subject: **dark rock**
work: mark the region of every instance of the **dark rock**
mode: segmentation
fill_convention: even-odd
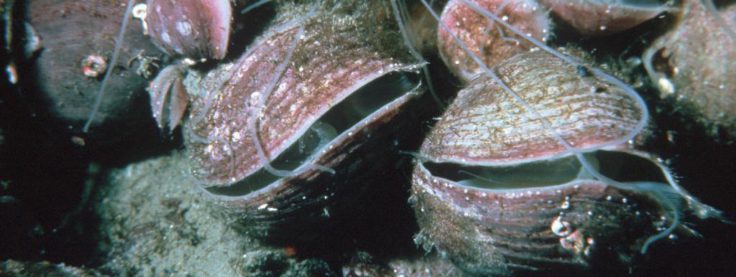
[[[80,1],[58,0],[29,1],[25,7],[27,26],[24,33],[14,35],[29,41],[37,41],[36,51],[25,57],[17,57],[29,51],[13,51],[19,61],[19,73],[22,92],[39,116],[50,121],[49,126],[68,140],[76,136],[75,144],[90,146],[111,145],[131,135],[150,128],[140,128],[153,125],[148,109],[145,88],[149,78],[153,77],[162,61],[163,55],[143,33],[141,21],[134,18],[129,19],[118,60],[115,64],[110,64],[126,6],[119,1],[84,0]],[[81,129],[89,117],[101,87],[105,70],[112,70],[100,107],[90,124],[89,134],[81,135]]]

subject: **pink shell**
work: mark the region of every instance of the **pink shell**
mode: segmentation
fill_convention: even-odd
[[[269,240],[277,236],[291,242],[308,233],[321,233],[338,215],[322,215],[325,211],[340,205],[356,205],[375,184],[394,184],[388,179],[395,174],[365,174],[393,164],[379,159],[398,160],[399,156],[391,142],[403,141],[406,136],[417,134],[421,125],[411,124],[421,106],[417,101],[422,94],[417,75],[420,65],[397,59],[396,53],[379,47],[383,45],[403,46],[399,40],[375,42],[362,31],[368,29],[351,24],[367,24],[377,17],[327,12],[311,17],[278,16],[275,25],[253,43],[244,55],[233,63],[223,64],[200,78],[193,71],[185,82],[189,91],[195,94],[185,142],[192,160],[195,176],[208,194],[221,201],[241,218],[248,229],[258,233],[268,233]],[[334,127],[333,136],[319,137],[321,146],[303,149],[303,139],[314,135],[317,125]],[[265,160],[258,156],[253,137],[254,133],[273,167],[288,172],[282,176],[267,170]],[[253,129],[256,115],[258,119],[257,131]],[[333,22],[353,22],[334,26]],[[340,214],[346,209],[338,207]]]
[[[597,161],[603,176],[616,175],[608,166],[613,163],[632,164],[635,168],[652,175],[634,177],[635,182],[615,184],[590,177],[576,157],[554,139],[546,128],[516,101],[489,78],[481,76],[471,81],[468,87],[462,90],[426,139],[420,151],[421,158],[415,167],[412,184],[412,201],[421,231],[416,240],[426,248],[434,247],[465,271],[479,275],[507,275],[521,270],[553,268],[557,266],[588,267],[602,252],[619,258],[610,264],[628,263],[648,237],[656,233],[661,216],[670,216],[665,210],[671,202],[661,203],[659,199],[639,190],[638,184],[644,183],[665,191],[671,188],[663,182],[662,167],[646,155],[631,149],[632,145],[619,141],[637,126],[642,111],[622,90],[545,52],[537,51],[519,54],[494,68],[504,83],[552,124],[554,129],[567,141],[578,149],[605,150],[589,154],[585,162]],[[630,169],[621,169],[625,173],[631,175]]]
[[[626,30],[636,26],[650,19],[667,10],[665,6],[661,4],[640,5],[622,4],[623,1],[591,0],[540,0],[539,2],[547,7],[558,16],[580,33],[586,35],[604,35],[618,32]]]
[[[482,15],[461,1],[455,0],[447,3],[441,15],[441,22],[450,29],[449,33],[444,26],[438,26],[438,49],[441,57],[452,73],[464,81],[468,81],[482,70],[471,57],[456,41],[450,33],[451,32],[462,41],[473,54],[479,56],[487,66],[493,66],[517,54],[528,50],[531,45],[522,38]],[[550,21],[548,15],[536,2],[528,0],[518,1],[496,0],[469,0],[502,18],[505,18],[509,23],[522,31],[541,41],[545,39],[550,33]]]
[[[271,93],[265,105],[258,132],[265,151],[269,157],[276,157],[302,135],[321,115],[362,86],[392,71],[413,70],[413,66],[402,65],[367,46],[363,47],[351,33],[329,32],[336,37],[326,37],[324,26],[312,23],[296,47],[293,59]],[[202,112],[207,113],[202,121],[194,123],[194,132],[209,139],[209,144],[193,144],[192,151],[201,167],[199,174],[209,184],[227,184],[253,173],[263,167],[246,128],[250,119],[247,104],[264,94],[268,83],[272,79],[279,60],[284,57],[298,30],[294,27],[268,35],[255,43],[243,57],[234,63],[231,69],[218,70],[209,74],[213,79],[229,76],[220,86],[207,88],[214,97],[211,103],[201,103],[207,110],[193,111],[193,117]],[[356,45],[347,49],[337,44]]]
[[[519,54],[497,66],[495,70],[506,84],[553,124],[561,136],[577,148],[592,148],[627,135],[637,125],[641,112],[633,101],[621,89],[591,76],[579,76],[574,67],[541,51]],[[516,100],[485,76],[481,76],[459,93],[453,104],[447,110],[428,137],[420,151],[436,162],[455,162],[479,165],[504,165],[524,163],[569,154],[541,124],[538,120],[529,120],[526,112]]]
[[[227,51],[230,28],[232,9],[228,0],[148,0],[145,20],[148,27],[148,31],[155,44],[172,56],[181,56],[197,60],[206,59],[222,59]]]
[[[432,246],[437,248],[463,270],[474,274],[499,276],[530,269],[534,270],[555,268],[551,265],[584,268],[590,265],[590,256],[600,247],[607,251],[621,252],[621,258],[639,250],[629,244],[636,245],[653,232],[652,222],[658,220],[659,209],[645,197],[612,187],[597,181],[583,180],[552,186],[524,189],[494,190],[469,187],[434,175],[420,162],[415,169],[412,184],[412,201],[421,230],[417,240],[425,247]],[[623,244],[621,250],[615,248]]]
[[[163,69],[149,85],[148,89],[151,100],[150,102],[153,116],[160,130],[165,133],[169,134],[178,126],[182,119],[186,110],[189,101],[187,93],[182,83],[183,75],[183,69],[178,65],[172,65]]]

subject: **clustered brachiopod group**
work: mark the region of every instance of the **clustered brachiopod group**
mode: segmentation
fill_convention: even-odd
[[[268,240],[299,244],[338,227],[334,221],[359,220],[361,207],[388,185],[410,190],[406,200],[414,210],[418,227],[415,242],[428,252],[435,251],[464,273],[478,275],[505,275],[527,270],[630,265],[654,244],[675,234],[694,232],[682,224],[686,217],[718,217],[720,212],[700,202],[679,186],[669,168],[643,146],[653,132],[648,105],[629,83],[631,78],[578,44],[555,37],[563,29],[570,37],[604,37],[627,32],[665,13],[676,17],[673,29],[648,44],[640,63],[664,98],[673,95],[695,111],[700,122],[736,137],[733,49],[717,44],[735,45],[733,4],[694,0],[636,3],[600,0],[527,0],[371,1],[271,1],[275,16],[245,49],[237,49],[236,25],[248,24],[238,12],[269,1],[187,0],[149,0],[136,15],[150,39],[164,52],[179,60],[161,70],[149,86],[153,116],[166,134],[181,126],[186,149],[203,193],[222,204],[250,234]],[[404,182],[385,172],[405,169],[396,162],[404,157],[413,157],[413,170],[406,170]],[[715,31],[697,32],[705,23],[722,27]],[[460,88],[450,105],[445,107],[453,88]],[[430,131],[423,126],[434,117]],[[451,74],[436,75],[439,67]],[[715,53],[705,58],[696,51]]]

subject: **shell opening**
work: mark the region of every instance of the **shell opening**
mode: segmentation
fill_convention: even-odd
[[[303,35],[304,31],[304,25],[301,25],[294,37],[286,55],[283,61],[277,66],[276,73],[265,89],[265,93],[257,99],[258,103],[254,106],[248,109],[250,120],[247,127],[249,134],[255,146],[259,158],[264,167],[270,174],[282,177],[287,177],[293,173],[288,170],[279,169],[272,167],[270,159],[264,150],[258,133],[259,127],[259,120],[261,117],[262,111],[265,107],[266,101],[272,92],[285,71],[297,46]]]
[[[416,83],[407,73],[390,73],[362,87],[333,107],[319,118],[305,133],[283,152],[276,157],[271,163],[275,167],[281,168],[296,175],[314,168],[313,164],[322,151],[328,148],[332,141],[339,136],[341,137],[355,129],[356,125],[379,110],[387,104],[403,96],[414,88]],[[277,181],[283,177],[271,173],[264,167],[240,181],[228,186],[214,187],[207,188],[208,191],[214,194],[226,196],[241,196],[265,187]]]
[[[273,91],[286,70],[286,68],[289,64],[299,42],[303,37],[305,30],[305,23],[300,25],[289,46],[284,60],[279,63],[275,71],[274,77],[270,80],[264,91],[263,95],[257,98],[257,102],[248,109],[250,120],[247,127],[249,135],[253,141],[258,156],[265,169],[271,174],[281,177],[286,177],[296,175],[301,172],[292,172],[288,170],[278,169],[271,165],[271,160],[265,152],[258,133],[260,119],[267,100]],[[315,16],[317,6],[314,6],[307,15],[299,19],[302,23]],[[318,168],[323,169],[321,165],[314,165]],[[245,103],[246,106],[251,103]]]
[[[509,166],[470,166],[451,163],[442,163],[424,162],[425,166],[433,175],[457,182],[466,186],[483,189],[501,190],[506,189],[522,189],[538,187],[556,186],[578,180],[588,179],[595,180],[583,167],[575,156],[567,156],[555,159]],[[639,184],[654,184],[669,188],[666,178],[659,166],[652,161],[639,156],[624,152],[601,150],[585,154],[586,159],[601,175],[630,187],[631,190],[650,190]]]
[[[308,164],[311,159],[333,139],[335,138],[337,133],[335,128],[324,122],[317,121],[293,144],[273,161],[272,164],[281,168],[292,170],[302,167],[304,164]],[[225,187],[218,187],[206,188],[209,192],[220,195],[235,196],[244,195],[262,188],[278,180],[283,177],[272,174],[267,169],[261,169],[235,184]]]
[[[670,185],[667,174],[660,165],[651,160],[625,152],[599,150],[585,154],[583,161],[589,165],[582,164],[580,158],[573,156],[569,156],[547,161],[542,161],[513,166],[467,166],[451,163],[437,163],[427,162],[423,165],[435,176],[454,181],[464,186],[482,189],[489,189],[495,192],[508,190],[550,187],[564,185],[580,180],[600,180],[613,187],[634,192],[648,197],[657,203],[665,214],[670,215],[668,227],[647,238],[643,243],[640,251],[643,255],[653,243],[668,236],[680,226],[680,221],[683,210],[683,200],[688,200],[677,188]],[[593,167],[592,170],[585,167]]]
[[[589,72],[596,77],[605,81],[623,90],[634,101],[641,111],[641,115],[635,127],[626,135],[598,146],[594,149],[585,150],[576,148],[563,138],[549,121],[540,116],[539,112],[533,108],[501,80],[498,75],[465,45],[456,34],[452,33],[449,27],[442,22],[437,14],[426,0],[421,0],[421,2],[432,16],[438,21],[439,27],[448,32],[452,38],[473,60],[481,68],[482,72],[494,80],[505,92],[513,97],[517,103],[524,107],[531,119],[539,119],[544,129],[548,131],[557,142],[565,148],[566,152],[574,155],[587,173],[597,179],[620,189],[638,192],[644,192],[661,203],[663,208],[672,214],[672,221],[669,228],[649,238],[642,248],[642,253],[646,252],[649,245],[654,242],[667,236],[679,226],[679,215],[681,208],[670,200],[670,194],[678,196],[676,198],[686,201],[688,210],[692,210],[701,218],[715,217],[720,219],[721,213],[715,209],[700,202],[679,186],[664,167],[660,169],[666,176],[664,186],[657,186],[655,191],[649,182],[623,183],[614,180],[598,172],[589,160],[582,153],[596,150],[619,146],[631,141],[644,130],[649,120],[649,113],[648,108],[644,100],[633,88],[622,81],[598,68],[589,67]],[[468,6],[488,19],[499,24],[512,33],[521,37],[538,48],[556,57],[569,64],[577,67],[584,64],[575,58],[563,54],[542,42],[524,33],[515,27],[504,21],[495,14],[484,9],[474,2],[467,0],[457,0]],[[644,58],[645,66],[648,72],[652,73],[650,59]]]

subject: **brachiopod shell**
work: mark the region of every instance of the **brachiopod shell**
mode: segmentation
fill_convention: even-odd
[[[222,59],[226,53],[229,39],[232,10],[229,0],[148,0],[145,20],[149,35],[156,45],[171,55],[189,58],[196,60],[207,59]]]
[[[492,66],[530,48],[530,43],[479,13],[463,1],[459,0],[452,0],[446,4],[442,13],[440,23],[448,28],[438,27],[438,45],[440,56],[453,73],[463,81],[468,81],[482,70],[467,51],[481,58],[485,64]],[[468,0],[481,8],[493,13],[503,20],[516,27],[521,31],[539,40],[544,40],[550,33],[550,21],[546,12],[534,1],[527,0],[519,1],[487,0]],[[468,49],[463,49],[455,40],[456,38],[462,41]]]
[[[637,129],[643,110],[623,90],[545,52],[538,51],[519,54],[494,68],[505,84],[535,110],[528,110],[490,78],[481,75],[462,90],[429,135],[421,148],[412,183],[412,200],[421,230],[416,240],[427,248],[436,247],[462,269],[473,274],[508,274],[520,269],[544,269],[552,266],[569,265],[583,268],[603,260],[607,263],[626,263],[644,247],[660,237],[661,230],[678,224],[678,215],[681,199],[661,197],[674,193],[666,180],[669,173],[647,154],[633,149],[633,145],[620,141]],[[552,134],[552,130],[579,152],[574,153],[559,143]]]
[[[539,2],[547,7],[556,15],[572,27],[578,32],[584,35],[605,35],[620,32],[634,27],[650,19],[667,10],[666,6],[658,1],[654,0],[621,1],[617,0],[540,0]]]
[[[182,82],[184,66],[176,65],[170,65],[163,69],[149,85],[148,89],[151,100],[152,115],[156,122],[159,129],[166,133],[170,133],[178,126],[182,119],[189,101],[187,93]]]
[[[291,234],[286,241],[305,236],[310,228],[327,228],[315,222],[332,217],[331,206],[337,200],[350,202],[346,191],[361,190],[364,178],[356,177],[363,171],[393,164],[389,161],[375,161],[398,155],[392,150],[392,141],[416,131],[395,132],[397,116],[415,116],[404,111],[422,94],[415,75],[419,65],[397,59],[385,45],[402,45],[398,34],[390,42],[369,36],[366,18],[377,19],[365,5],[351,13],[314,8],[310,11],[298,7],[290,9],[300,12],[298,16],[281,15],[263,37],[259,38],[241,58],[232,64],[226,64],[200,78],[191,73],[185,82],[190,92],[197,94],[194,101],[187,144],[195,165],[195,173],[208,193],[224,201],[246,220],[251,230],[267,231],[271,239],[285,233]],[[380,175],[372,174],[372,182],[380,181]]]

